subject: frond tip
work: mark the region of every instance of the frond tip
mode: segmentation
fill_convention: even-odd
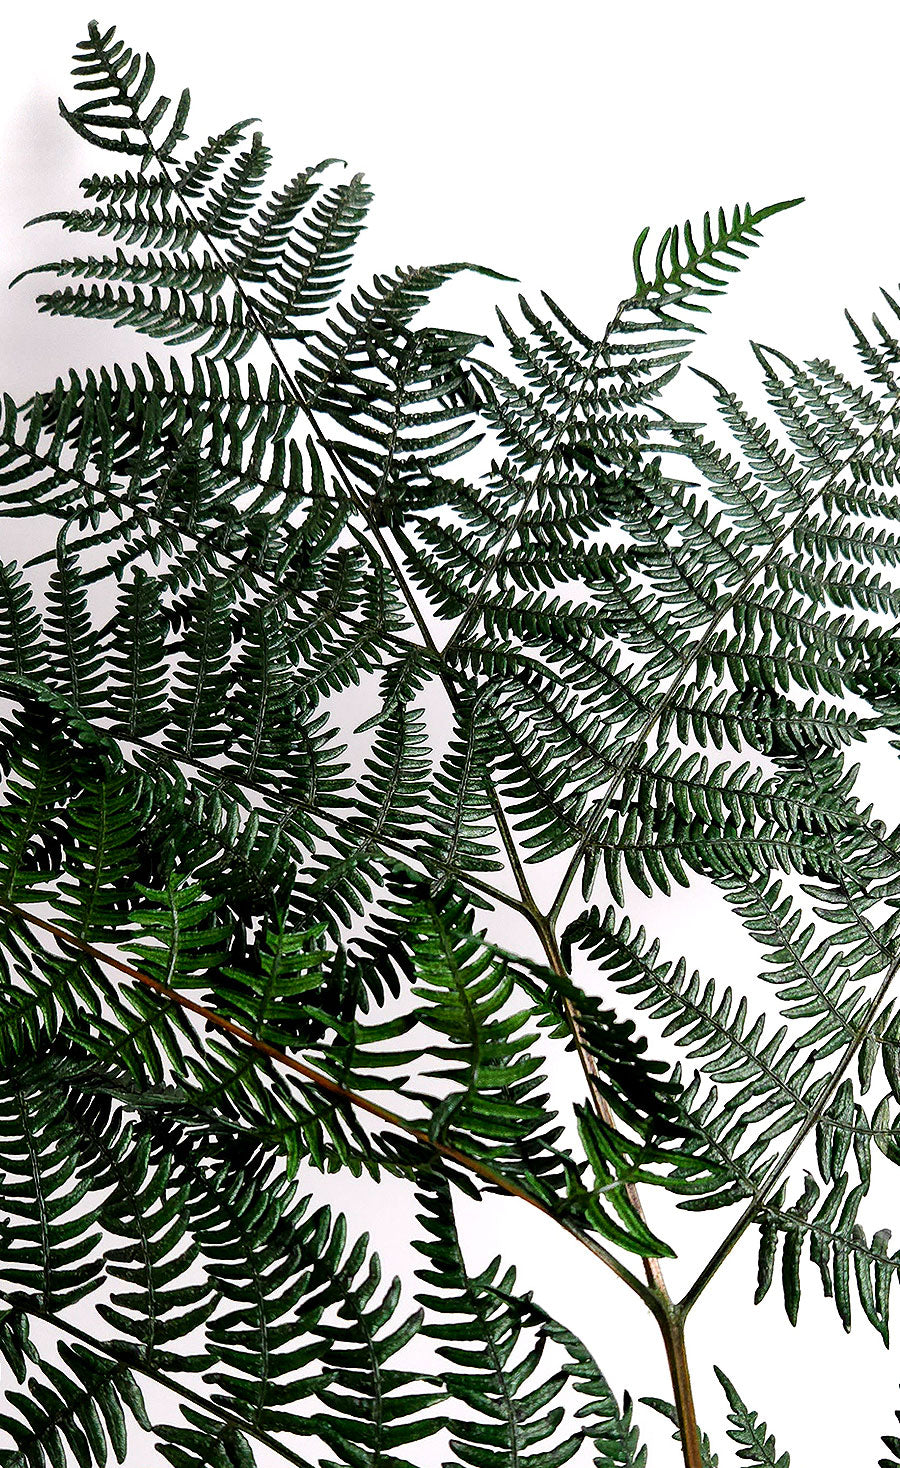
[[[753,1468],[790,1468],[790,1455],[786,1452],[779,1455],[773,1435],[769,1434],[766,1423],[758,1420],[758,1414],[747,1407],[726,1375],[719,1367],[714,1367],[716,1375],[726,1394],[730,1407],[729,1420],[733,1425],[728,1431],[728,1435],[744,1450],[738,1455]]]
[[[156,66],[149,55],[140,56],[115,38],[115,26],[102,33],[96,21],[90,21],[88,40],[79,43],[75,55],[76,90],[91,92],[91,99],[71,110],[60,100],[60,114],[79,136],[99,147],[140,157],[146,160],[154,156],[161,161],[169,160],[178,142],[183,139],[190,106],[190,91],[183,89],[169,130],[159,139],[158,130],[171,105],[171,99],[162,95],[152,96]]]
[[[704,214],[702,243],[697,246],[690,221],[685,222],[682,233],[677,225],[666,228],[657,247],[652,276],[646,278],[642,264],[643,250],[650,232],[649,226],[642,230],[634,246],[635,302],[663,316],[674,306],[687,310],[706,312],[709,308],[692,297],[707,297],[722,294],[727,286],[727,276],[740,268],[734,261],[745,260],[747,249],[758,246],[759,226],[765,219],[805,202],[799,197],[754,210],[748,205],[734,207],[730,223],[723,208],[719,209],[714,233],[710,211]],[[678,322],[683,327],[689,323]]]

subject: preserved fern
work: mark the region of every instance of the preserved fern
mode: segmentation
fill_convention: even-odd
[[[586,334],[549,295],[500,312],[498,345],[457,326],[422,325],[420,311],[453,275],[494,270],[464,262],[405,265],[355,282],[352,255],[372,201],[366,182],[329,158],[279,179],[261,133],[242,120],[197,145],[189,140],[190,93],[160,93],[153,61],[91,23],[61,115],[86,146],[104,149],[77,202],[46,215],[89,250],[34,267],[40,311],[125,325],[181,352],[136,366],[66,373],[0,414],[0,513],[26,521],[31,559],[0,563],[0,1346],[7,1368],[0,1460],[11,1465],[136,1463],[149,1435],[173,1468],[283,1463],[405,1468],[438,1460],[479,1468],[557,1468],[582,1454],[601,1468],[646,1468],[640,1404],[617,1396],[597,1361],[609,1341],[583,1342],[518,1287],[511,1267],[467,1259],[456,1216],[460,1196],[535,1207],[613,1273],[660,1325],[674,1400],[648,1402],[672,1422],[686,1468],[720,1461],[694,1414],[684,1328],[691,1309],[746,1231],[758,1237],[760,1299],[779,1278],[792,1322],[814,1266],[846,1329],[860,1311],[886,1341],[900,1255],[865,1205],[874,1169],[900,1162],[900,1015],[896,993],[900,836],[860,799],[859,760],[900,731],[900,360],[892,295],[869,335],[851,322],[860,376],[756,347],[768,408],[763,419],[706,373],[711,426],[679,421],[665,399],[709,308],[786,203],[718,211],[635,245],[632,282],[601,338]],[[673,887],[715,890],[758,953],[758,984],[749,995],[694,969],[620,909]],[[316,1198],[317,1175],[344,1172],[406,1189],[419,1211],[417,1277],[387,1282],[366,1234]],[[727,1212],[719,1246],[678,1301],[665,1281],[668,1208]],[[790,1468],[767,1426],[719,1371],[741,1461]],[[166,1387],[169,1418],[151,1420],[141,1392]],[[806,1142],[811,1170],[799,1181],[791,1167]],[[556,1101],[550,1080],[572,1070]]]

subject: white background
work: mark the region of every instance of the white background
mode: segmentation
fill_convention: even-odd
[[[655,238],[664,226],[721,205],[806,196],[806,205],[767,224],[764,243],[715,312],[694,360],[755,400],[757,373],[745,341],[751,336],[800,357],[824,355],[851,363],[842,307],[863,318],[879,306],[878,287],[896,288],[900,267],[896,174],[900,13],[893,4],[722,3],[614,5],[558,0],[555,6],[488,0],[253,4],[121,0],[96,16],[155,57],[165,91],[192,86],[194,141],[238,118],[259,114],[281,178],[324,156],[340,156],[373,183],[377,203],[360,257],[359,275],[396,265],[468,258],[510,273],[532,299],[543,287],[587,330],[600,330],[630,282],[630,246],[645,223]],[[900,1401],[900,1363],[885,1352],[864,1319],[848,1341],[810,1268],[797,1332],[785,1321],[776,1285],[764,1307],[752,1309],[754,1250],[749,1238],[695,1313],[690,1338],[700,1415],[728,1462],[736,1461],[722,1429],[723,1406],[709,1363],[720,1362],[800,1465],[873,1465]],[[56,94],[69,95],[69,54],[90,16],[62,0],[12,6],[4,17],[0,74],[0,279],[53,254],[53,236],[19,228],[31,215],[76,203],[73,184],[104,161],[74,137],[56,115]],[[476,1265],[501,1246],[545,1304],[583,1334],[619,1392],[668,1394],[661,1344],[632,1296],[526,1209],[483,1207],[466,1220]],[[36,317],[27,283],[0,297],[0,388],[19,398],[66,367],[140,358],[145,345],[127,333]],[[436,315],[444,324],[490,332],[492,302],[514,311],[516,286],[457,281],[444,288]],[[694,960],[727,978],[741,957],[724,945],[716,923],[693,920]],[[717,1214],[687,1219],[681,1239],[686,1281],[726,1224]],[[375,1196],[373,1231],[393,1264],[404,1260],[397,1217]],[[685,909],[663,900],[654,908],[654,926],[685,938]],[[670,1439],[650,1424],[651,1468],[677,1461]],[[889,1189],[865,1217],[869,1231],[900,1211]],[[69,235],[68,252],[97,248]]]

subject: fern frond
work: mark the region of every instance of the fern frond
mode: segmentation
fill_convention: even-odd
[[[568,1360],[566,1369],[577,1393],[588,1398],[575,1415],[585,1420],[584,1435],[591,1445],[595,1468],[646,1468],[647,1448],[640,1444],[638,1428],[632,1423],[632,1403],[627,1391],[620,1407],[605,1377],[593,1357],[577,1337],[558,1323],[547,1318],[543,1326],[546,1335],[566,1350]]]
[[[427,267],[398,268],[393,275],[376,276],[369,288],[358,287],[347,305],[339,305],[334,316],[303,338],[303,362],[298,377],[308,408],[353,414],[368,404],[372,385],[368,372],[376,371],[376,390],[383,382],[381,360],[391,367],[408,339],[408,328],[414,317],[438,287],[463,270],[495,276],[496,272],[461,261]]]
[[[212,295],[204,289],[202,304],[198,309],[191,296],[167,283],[165,296],[154,286],[148,296],[137,284],[129,292],[122,288],[74,287],[38,295],[38,309],[50,315],[111,321],[115,326],[129,326],[172,345],[196,344],[196,349],[214,360],[238,360],[251,349],[258,333],[257,325],[247,321],[241,298],[235,298],[228,306],[220,296],[213,305]]]
[[[140,201],[133,206],[107,204],[90,209],[73,209],[46,213],[31,220],[29,224],[56,223],[68,233],[89,233],[124,241],[129,246],[148,249],[155,247],[187,251],[196,243],[200,232],[196,221],[191,214],[176,204],[170,205],[161,198],[153,203]]]
[[[66,838],[57,898],[62,923],[84,940],[109,939],[119,935],[130,906],[128,889],[136,874],[141,871],[141,833],[151,808],[151,793],[131,775],[107,773],[98,779],[82,774],[77,791],[66,808]]]
[[[90,716],[104,707],[101,692],[103,684],[102,658],[94,643],[84,575],[74,554],[67,549],[62,536],[57,547],[56,568],[50,579],[47,594],[47,610],[44,620],[44,631],[50,649],[49,670],[51,681],[56,682],[75,708]]]
[[[339,294],[357,240],[364,226],[372,195],[361,174],[346,184],[338,185],[314,202],[312,209],[299,221],[296,216],[313,192],[304,176],[282,195],[256,227],[256,234],[238,257],[234,267],[240,277],[260,282],[268,332],[277,339],[297,336],[299,320],[323,312]],[[276,259],[274,248],[276,239],[279,245]]]
[[[6,1393],[6,1401],[20,1414],[18,1418],[0,1413],[0,1428],[13,1440],[14,1448],[3,1450],[7,1464],[52,1465],[65,1462],[67,1449],[79,1464],[104,1468],[110,1446],[119,1462],[124,1462],[127,1446],[127,1420],[125,1410],[145,1431],[152,1429],[142,1396],[127,1365],[102,1359],[86,1347],[62,1342],[59,1347],[62,1367],[43,1361],[40,1374],[33,1374],[27,1382],[28,1393],[13,1390]],[[7,1358],[8,1346],[0,1346]]]
[[[92,1187],[89,1180],[78,1176],[80,1159],[76,1136],[64,1125],[65,1097],[63,1089],[50,1087],[32,1058],[6,1069],[0,1080],[0,1166],[3,1174],[0,1213],[6,1225],[0,1278],[26,1298],[31,1297],[43,1309],[52,1313],[95,1293],[102,1279],[102,1263],[98,1255],[97,1206],[80,1206]]]
[[[478,706],[473,708],[457,707],[454,711],[454,726],[447,751],[434,775],[432,829],[423,843],[444,864],[451,866],[462,865],[472,872],[501,870],[502,864],[495,855],[497,848],[493,840],[493,816],[488,775],[491,744],[491,725]]]
[[[107,1302],[100,1302],[97,1309],[106,1323],[114,1328],[120,1341],[133,1342],[125,1358],[164,1371],[197,1373],[210,1367],[207,1352],[188,1352],[176,1345],[206,1321],[217,1307],[216,1295],[209,1280],[186,1282],[200,1250],[187,1231],[186,1203],[189,1191],[172,1177],[177,1155],[154,1147],[150,1134],[122,1121],[103,1096],[73,1099],[68,1106],[92,1188],[112,1187],[97,1217],[108,1239],[125,1241],[104,1251],[105,1274],[112,1282],[128,1287],[113,1290]]]
[[[758,1468],[790,1468],[790,1457],[788,1453],[778,1454],[774,1437],[768,1433],[766,1423],[758,1421],[758,1414],[746,1407],[728,1378],[719,1368],[715,1367],[716,1374],[726,1394],[731,1410],[728,1418],[733,1425],[727,1433],[743,1449],[737,1456]]]
[[[391,916],[375,935],[410,978],[411,992],[420,1002],[415,1013],[420,1023],[440,1038],[428,1045],[429,1063],[422,1074],[426,1080],[443,1082],[441,1095],[430,1100],[427,1132],[435,1141],[451,1140],[476,1156],[493,1159],[502,1170],[536,1185],[561,1180],[561,1170],[554,1146],[561,1132],[545,1109],[540,1058],[529,1053],[529,1037],[522,1032],[527,1015],[521,1010],[509,1012],[516,980],[503,956],[491,950],[474,930],[474,915],[466,901],[450,891],[432,893],[426,884],[414,885],[394,879],[395,894],[388,907]]]
[[[168,131],[160,138],[159,129],[170,106],[170,99],[160,95],[152,99],[155,71],[152,58],[134,53],[115,37],[115,27],[103,32],[93,20],[88,27],[88,40],[79,43],[75,55],[76,90],[90,92],[92,97],[71,110],[60,101],[60,114],[79,136],[96,146],[140,157],[148,162],[151,157],[166,161],[183,137],[190,104],[188,90],[182,92]]]
[[[850,1270],[852,1261],[856,1291],[865,1316],[888,1344],[890,1290],[900,1262],[900,1256],[886,1249],[891,1230],[879,1230],[869,1241],[856,1217],[867,1188],[867,1180],[849,1189],[847,1174],[840,1176],[824,1196],[813,1178],[807,1174],[802,1194],[793,1205],[786,1207],[783,1188],[762,1211],[756,1301],[763,1299],[771,1284],[779,1243],[782,1247],[782,1283],[786,1311],[793,1325],[797,1322],[801,1290],[800,1268],[804,1246],[808,1246],[810,1258],[819,1268],[824,1293],[833,1299],[845,1329],[850,1330],[852,1312]]]
[[[228,614],[233,601],[233,594],[227,581],[212,582],[185,597],[177,609],[182,658],[173,675],[173,692],[169,703],[170,745],[185,755],[208,758],[222,752],[226,740],[225,707],[230,678],[229,660],[233,638]]]
[[[271,154],[263,142],[261,132],[253,135],[249,148],[234,159],[230,171],[223,176],[217,187],[208,189],[202,205],[196,212],[201,231],[215,239],[231,239],[253,210],[270,165]]]
[[[206,251],[200,261],[189,254],[148,253],[146,257],[129,256],[120,247],[113,256],[61,259],[25,271],[13,281],[11,286],[28,275],[50,272],[58,276],[126,283],[136,286],[162,287],[174,292],[201,293],[206,297],[216,297],[227,285],[227,271]],[[36,298],[40,309],[55,315],[71,314],[103,316],[103,304],[114,302],[112,293],[96,293],[67,296],[61,293],[41,294]],[[119,324],[130,324],[111,314],[108,318]],[[124,305],[128,298],[120,293],[117,299]]]
[[[69,791],[70,755],[63,740],[59,738],[50,712],[39,705],[30,718],[15,714],[2,722],[3,752],[6,778],[0,811],[0,877],[4,896],[13,901],[35,897],[57,867],[59,850],[58,819]]]
[[[0,566],[0,661],[4,668],[26,677],[36,678],[43,669],[43,660],[40,652],[42,624],[40,615],[34,605],[30,590],[15,562],[2,562]]]
[[[522,1343],[523,1317],[517,1307],[514,1270],[503,1272],[497,1260],[475,1276],[468,1271],[460,1248],[448,1186],[442,1176],[430,1173],[417,1199],[425,1211],[418,1217],[427,1235],[417,1246],[429,1265],[416,1273],[429,1290],[419,1300],[436,1318],[424,1327],[424,1333],[440,1342],[438,1353],[453,1369],[444,1370],[443,1381],[452,1400],[458,1400],[466,1410],[450,1422],[451,1446],[460,1463],[478,1468],[512,1468],[516,1464],[529,1468],[558,1468],[577,1452],[582,1436],[577,1433],[559,1440],[563,1409],[558,1406],[546,1410],[562,1390],[566,1377],[564,1370],[548,1375],[541,1362],[546,1337]],[[443,1321],[448,1314],[462,1317],[462,1322]]]
[[[670,227],[663,234],[657,249],[653,277],[645,278],[642,266],[642,254],[650,228],[643,230],[634,248],[635,300],[666,320],[673,307],[696,311],[708,311],[708,307],[694,297],[708,297],[720,294],[726,289],[728,275],[735,273],[748,250],[757,246],[760,235],[758,226],[767,218],[802,203],[800,198],[774,204],[755,211],[748,206],[735,206],[730,222],[723,208],[718,211],[715,232],[709,212],[704,215],[702,241],[699,247],[695,242],[690,222],[686,222],[682,234],[677,226]],[[680,329],[699,329],[692,323],[673,318]]]
[[[156,734],[166,723],[166,698],[168,671],[165,659],[166,625],[159,582],[137,566],[132,577],[120,587],[114,621],[117,636],[108,654],[108,680],[106,688],[109,709],[118,727],[126,737],[137,740]]]
[[[648,946],[643,928],[633,936],[627,917],[617,926],[612,908],[602,919],[595,908],[566,930],[566,943],[582,945],[593,959],[600,959],[604,973],[626,995],[639,995],[638,1009],[651,1011],[664,1029],[719,1086],[736,1089],[720,1113],[722,1126],[730,1129],[725,1147],[720,1133],[710,1132],[710,1109],[687,1110],[688,1126],[697,1126],[709,1149],[689,1147],[689,1165],[670,1155],[675,1172],[667,1185],[699,1198],[684,1201],[685,1208],[719,1206],[733,1200],[737,1164],[749,1176],[777,1137],[814,1109],[820,1085],[815,1068],[817,1028],[790,1040],[786,1025],[767,1036],[763,1018],[750,1021],[746,998],[736,1002],[730,986],[720,991],[712,980],[703,981],[698,973],[690,974],[683,960],[675,964],[660,960],[657,940]],[[702,1160],[712,1169],[707,1174],[692,1164]]]
[[[595,1468],[646,1468],[647,1448],[640,1444],[638,1428],[632,1424],[632,1403],[627,1391],[620,1407],[604,1375],[593,1356],[576,1336],[532,1301],[530,1296],[516,1301],[524,1320],[538,1325],[543,1335],[565,1350],[568,1359],[564,1367],[576,1393],[589,1399],[578,1409],[575,1417],[586,1421],[582,1436],[593,1447]],[[511,1305],[515,1297],[507,1293],[506,1298]]]

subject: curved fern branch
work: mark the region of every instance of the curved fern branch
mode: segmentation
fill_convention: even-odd
[[[557,1216],[546,1204],[478,1159],[470,1157],[452,1146],[433,1139],[425,1132],[411,1125],[398,1115],[368,1098],[348,1090],[330,1078],[187,997],[59,927],[0,897],[0,907],[31,926],[49,934],[62,946],[73,948],[145,987],[298,1075],[314,1087],[391,1127],[485,1181],[500,1191],[519,1198],[552,1217]],[[653,1298],[638,1278],[603,1246],[568,1223],[562,1221],[567,1231],[610,1268],[625,1283],[649,1303]]]

